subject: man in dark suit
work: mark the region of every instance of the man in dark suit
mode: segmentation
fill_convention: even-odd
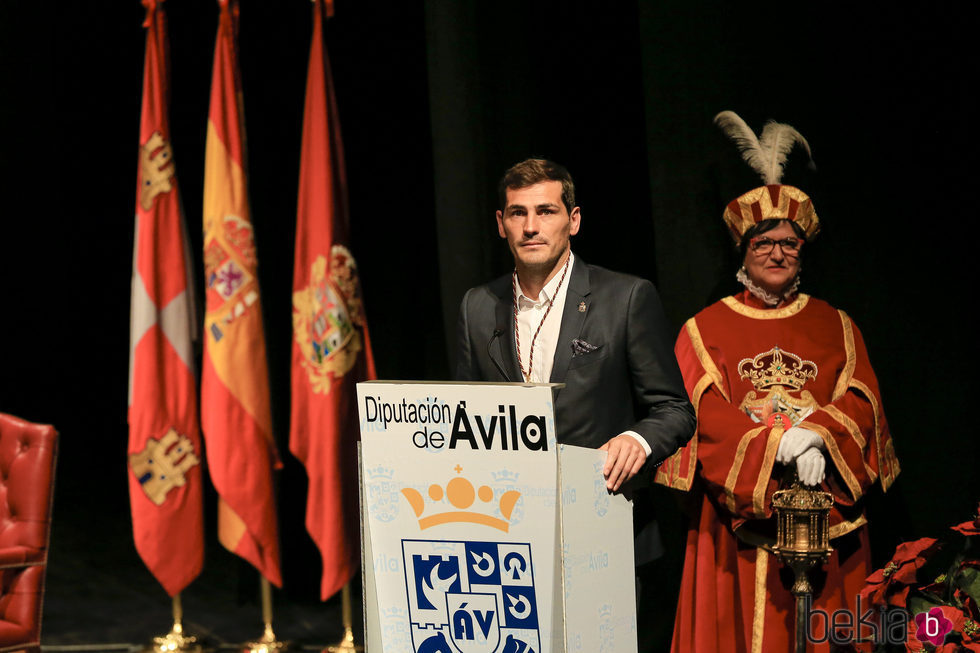
[[[648,281],[587,264],[570,253],[570,237],[578,232],[582,211],[575,205],[573,180],[563,167],[547,160],[529,159],[510,168],[499,183],[500,207],[496,214],[499,235],[506,239],[515,259],[515,272],[467,292],[460,307],[456,375],[459,380],[565,383],[555,399],[557,441],[609,451],[603,471],[609,490],[618,491],[624,482],[639,474],[635,487],[645,485],[655,467],[691,438],[696,423],[673,352],[671,333],[654,286]],[[637,565],[656,559],[662,551],[650,501],[641,486],[634,494],[635,555]]]

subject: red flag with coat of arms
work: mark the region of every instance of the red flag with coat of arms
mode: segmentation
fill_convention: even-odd
[[[327,600],[349,581],[360,563],[356,449],[358,429],[355,382],[375,378],[374,363],[361,295],[357,266],[349,250],[346,184],[341,139],[329,63],[323,41],[324,16],[332,13],[331,3],[315,0],[303,128],[293,288],[292,393],[290,451],[305,465],[309,479],[306,526],[322,555],[321,599]]]
[[[201,449],[192,342],[196,328],[187,249],[168,125],[169,81],[166,21],[161,0],[142,0],[146,10],[146,45],[143,85],[131,303],[131,340],[128,415],[130,429],[128,445],[129,485],[135,545],[145,564],[171,597],[184,589],[201,572],[204,548]]]
[[[272,432],[266,352],[257,274],[257,256],[247,197],[243,126],[236,47],[238,7],[236,0],[218,0],[220,15],[215,51],[206,145],[204,196],[204,253],[206,301],[202,379],[202,426],[207,445],[208,467],[218,495],[218,533],[221,544],[256,567],[269,582],[281,587],[278,533],[272,473],[280,464]]]

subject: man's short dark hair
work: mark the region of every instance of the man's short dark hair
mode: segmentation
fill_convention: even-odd
[[[562,186],[561,199],[569,215],[575,206],[575,194],[574,183],[568,171],[561,165],[545,159],[531,158],[514,165],[505,172],[498,185],[498,199],[501,212],[506,209],[506,194],[508,189],[522,189],[546,181],[559,181]]]

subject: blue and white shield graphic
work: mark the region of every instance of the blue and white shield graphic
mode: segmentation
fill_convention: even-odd
[[[470,541],[402,540],[402,545],[412,641],[414,653],[540,653],[539,624],[530,547],[528,543],[502,543]]]
[[[366,470],[366,498],[370,511],[380,522],[387,523],[393,521],[399,513],[400,499],[399,485],[392,480],[394,470],[381,466]]]
[[[608,511],[611,501],[609,493],[602,475],[603,463],[596,463],[592,466],[597,475],[593,485],[594,507],[596,515],[600,517],[604,517]]]
[[[450,634],[452,642],[461,653],[483,653],[497,650],[500,639],[499,623],[498,616],[499,612],[495,594],[479,593],[447,593],[446,597],[450,623]]]

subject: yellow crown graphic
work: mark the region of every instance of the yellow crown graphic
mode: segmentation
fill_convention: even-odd
[[[740,379],[749,379],[756,390],[763,390],[775,386],[791,387],[796,391],[800,390],[809,379],[815,379],[818,371],[816,364],[811,361],[802,359],[793,353],[782,350],[777,346],[767,352],[761,353],[750,359],[748,358],[741,360],[738,365]]]
[[[509,490],[502,493],[497,503],[502,519],[488,512],[493,509],[494,490],[487,485],[483,485],[476,489],[470,481],[464,477],[460,476],[451,479],[444,488],[438,484],[431,484],[428,489],[428,497],[433,501],[440,501],[445,497],[455,510],[433,513],[423,516],[426,511],[426,501],[422,494],[414,488],[405,488],[400,490],[411,506],[417,518],[421,530],[442,524],[453,523],[470,523],[488,526],[504,532],[509,532],[509,520],[521,493],[516,490]],[[475,506],[477,499],[485,505]],[[473,510],[474,506],[487,511]],[[461,472],[461,467],[456,466],[457,473]]]

